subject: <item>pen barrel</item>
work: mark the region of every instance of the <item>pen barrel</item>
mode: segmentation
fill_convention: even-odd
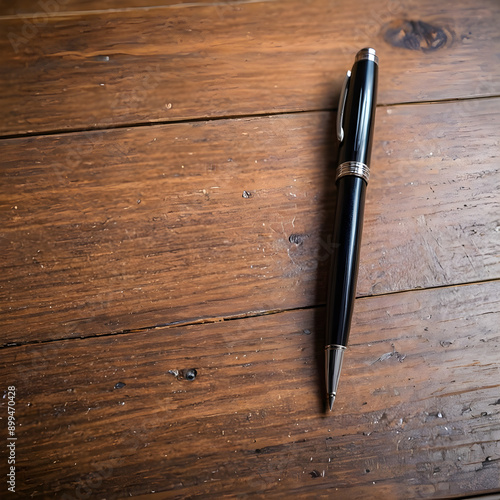
[[[344,131],[344,138],[339,149],[339,166],[346,162],[356,162],[364,164],[369,168],[371,154],[376,102],[378,74],[378,64],[372,60],[362,59],[354,63],[351,73],[345,106],[343,127]]]
[[[339,166],[337,170],[337,199],[332,246],[332,260],[329,278],[329,290],[327,306],[327,345],[347,346],[355,298],[362,230],[366,189],[369,178],[369,172],[376,103],[378,72],[378,60],[373,49],[363,49],[358,53],[350,74],[344,111],[343,128],[343,138],[339,150]]]
[[[363,221],[366,182],[361,177],[348,175],[339,179],[337,184],[338,189],[332,246],[332,259],[329,277],[329,291],[327,305],[327,328],[326,345],[332,345],[347,346],[356,292],[356,288]]]

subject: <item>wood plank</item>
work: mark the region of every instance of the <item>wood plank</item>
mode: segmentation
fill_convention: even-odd
[[[220,498],[224,495],[280,498],[293,493],[294,498],[424,498],[437,498],[500,490],[499,349],[500,281],[358,299],[350,346],[347,354],[335,411],[324,415],[322,405],[323,308],[297,311],[224,322],[154,330],[137,333],[5,348],[2,353],[1,380],[16,386],[17,451],[17,492],[24,497],[44,498],[56,496],[67,499],[93,496],[110,499],[163,491],[154,498]],[[191,383],[168,372],[196,368],[198,376]],[[6,448],[2,446],[1,473],[6,467]],[[6,411],[6,397],[2,398],[2,412]]]
[[[190,7],[194,4],[198,5],[203,4],[235,4],[252,2],[256,0],[237,0],[233,1],[203,0],[197,0],[194,2],[191,0],[108,0],[104,3],[96,0],[17,0],[15,2],[7,3],[0,3],[0,16],[21,16],[33,21],[39,20],[36,15],[42,14],[55,15],[63,13],[88,12],[99,12],[115,10],[146,9],[151,7],[178,6]],[[261,2],[266,0],[257,0]]]
[[[333,182],[332,115],[325,113],[300,114],[16,139],[3,141],[0,202],[2,265],[0,280],[4,344],[100,334],[182,322],[317,305],[325,302],[325,275],[328,267],[335,194]],[[372,170],[366,208],[358,294],[367,295],[500,278],[499,200],[498,127],[500,99],[380,108],[378,112]]]
[[[496,95],[500,95],[500,68],[498,64],[500,3],[486,0],[440,3],[444,16],[436,15],[435,2],[430,0],[399,2],[373,1],[367,9],[366,2],[314,0],[307,2],[295,0],[238,4],[163,8],[135,11],[39,17],[38,25],[28,18],[0,20],[0,59],[2,63],[0,86],[0,134],[17,134],[188,119],[308,110],[333,109],[336,105],[341,82],[357,50],[366,45],[374,45],[381,56],[379,102],[383,104]]]
[[[500,130],[500,100],[495,100],[462,102],[454,104],[391,107],[378,110],[373,165],[368,193],[359,282],[359,294],[364,295],[416,288],[490,279],[498,277],[497,264],[500,260],[500,199],[497,194],[500,187],[500,146],[496,130]]]

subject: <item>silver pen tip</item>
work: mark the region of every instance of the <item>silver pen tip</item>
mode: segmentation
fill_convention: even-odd
[[[330,394],[329,397],[329,407],[330,411],[332,411],[336,395],[334,394]]]

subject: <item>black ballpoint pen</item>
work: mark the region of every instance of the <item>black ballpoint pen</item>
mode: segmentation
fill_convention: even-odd
[[[333,251],[329,280],[329,287],[327,304],[326,343],[326,384],[329,407],[332,410],[336,395],[343,358],[348,340],[355,297],[366,188],[369,178],[369,170],[375,114],[377,88],[378,60],[374,48],[364,48],[357,53],[352,70],[348,71],[341,94],[337,118],[337,135],[340,143],[339,152],[339,163],[336,171],[337,199],[332,247]]]

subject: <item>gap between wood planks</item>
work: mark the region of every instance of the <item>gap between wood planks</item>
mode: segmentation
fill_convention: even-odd
[[[46,344],[70,340],[84,340],[92,338],[97,338],[124,335],[158,329],[168,329],[196,325],[218,323],[245,319],[278,314],[296,311],[303,311],[317,309],[325,307],[325,304],[316,304],[318,305],[303,306],[292,308],[276,309],[257,311],[252,311],[231,315],[182,320],[166,323],[106,333],[101,333],[85,335],[63,337],[55,339],[50,339],[38,341],[31,341],[10,343],[0,346],[0,350],[15,347],[30,345]],[[363,300],[393,295],[430,290],[446,289],[490,283],[500,282],[500,278],[495,279],[481,280],[467,283],[449,284],[426,287],[415,289],[391,291],[372,295],[362,296],[356,297],[356,300]],[[385,343],[389,341],[394,341],[399,339],[398,338],[384,339],[380,341]],[[378,343],[371,341],[371,344]]]
[[[39,137],[59,135],[67,135],[88,132],[135,128],[141,128],[189,123],[210,122],[214,121],[231,120],[289,115],[298,115],[306,113],[311,113],[336,112],[338,108],[313,109],[283,111],[282,112],[228,115],[224,115],[212,117],[201,117],[172,120],[163,120],[152,122],[140,122],[122,123],[114,125],[112,124],[102,127],[98,126],[94,127],[85,127],[69,129],[56,129],[40,132],[15,133],[13,134],[0,134],[0,140],[33,137]],[[438,100],[400,102],[378,104],[376,108],[384,108],[414,105],[444,104],[454,102],[493,99],[500,98],[500,94],[454,98],[446,98]]]

